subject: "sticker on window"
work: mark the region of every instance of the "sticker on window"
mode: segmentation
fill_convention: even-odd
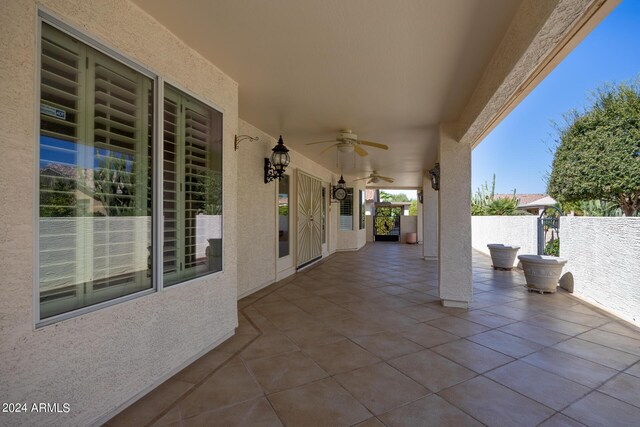
[[[56,108],[48,105],[41,104],[40,109],[40,113],[43,114],[51,116],[64,120],[66,120],[66,111],[61,109]]]

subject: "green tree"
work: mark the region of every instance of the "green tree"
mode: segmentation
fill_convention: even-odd
[[[608,202],[599,200],[591,200],[589,201],[583,201],[581,204],[581,209],[584,216],[607,217],[616,216],[620,216],[622,215],[621,211],[619,207],[616,203],[612,202]]]
[[[392,194],[388,193],[381,189],[380,194],[380,200],[384,202],[406,202],[410,201],[406,194],[402,193],[398,194]]]
[[[411,204],[409,207],[409,215],[412,216],[417,216],[418,214],[418,207],[417,205],[418,201],[416,200],[411,200]]]
[[[76,181],[70,178],[41,175],[40,180],[40,217],[71,217],[76,216],[76,208],[77,204],[76,193]]]
[[[114,152],[103,154],[97,151],[96,156],[99,165],[94,169],[94,185],[95,187],[94,198],[101,202],[107,212],[107,216],[130,216],[136,214],[132,211],[136,206],[136,192],[134,166],[134,162],[128,159],[126,155],[120,153]]]
[[[377,235],[389,235],[393,230],[398,219],[402,214],[402,207],[378,207],[375,218],[375,229]]]
[[[489,185],[487,181],[479,187],[476,192],[472,197],[471,206],[471,214],[474,216],[481,216],[486,215],[486,207],[489,202],[494,199],[495,193],[495,174],[493,174],[491,189],[489,189]]]
[[[520,213],[517,209],[518,202],[515,195],[516,191],[514,188],[512,197],[504,198],[495,198],[495,183],[496,179],[495,174],[493,174],[491,188],[487,181],[479,187],[472,198],[471,205],[471,216],[496,215],[516,215]]]
[[[548,185],[548,193],[561,203],[588,200],[599,200],[616,203],[626,216],[633,216],[640,208],[640,79],[632,82],[616,85],[605,85],[594,93],[591,105],[581,113],[574,110],[565,116],[566,126],[560,130]]]

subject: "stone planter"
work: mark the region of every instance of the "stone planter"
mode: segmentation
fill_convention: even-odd
[[[520,247],[501,244],[488,244],[487,247],[489,248],[491,256],[494,269],[502,269],[511,270],[513,267],[516,255]]]
[[[564,266],[568,260],[556,257],[540,255],[521,255],[517,257],[521,262],[524,272],[528,288],[542,293],[547,292],[552,293],[556,292],[558,283]]]

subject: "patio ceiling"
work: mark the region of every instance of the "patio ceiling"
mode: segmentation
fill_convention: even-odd
[[[273,136],[283,135],[287,145],[333,171],[358,176],[365,176],[374,169],[382,174],[396,178],[395,187],[418,187],[422,185],[422,171],[432,167],[437,155],[439,123],[457,120],[463,112],[520,5],[521,0],[407,0],[400,3],[383,0],[263,1],[209,0],[133,0],[141,7],[185,42],[239,83],[239,117]],[[353,130],[360,138],[390,145],[389,151],[367,149],[369,156],[353,160],[354,154],[340,154],[340,163],[335,149],[319,154],[326,145],[304,145],[309,142],[333,139],[342,128]]]

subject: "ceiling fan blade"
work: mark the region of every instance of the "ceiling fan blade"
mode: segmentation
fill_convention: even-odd
[[[370,179],[370,177],[361,177],[363,178],[358,178],[353,180],[353,181],[357,181],[361,180]]]
[[[367,181],[367,184],[370,184],[376,182],[372,179],[374,178],[370,179],[371,180]]]
[[[382,176],[379,176],[379,178],[385,181],[390,183],[394,182],[394,178]]]
[[[323,143],[336,142],[335,138],[334,140],[320,141],[304,144],[307,145],[311,145]]]
[[[368,152],[362,148],[357,145],[354,145],[354,149],[357,154],[363,157],[368,155]]]
[[[369,141],[359,140],[358,141],[359,144],[369,146],[387,150],[389,148],[387,145]]]
[[[319,154],[323,154],[332,148],[340,144],[338,143],[331,145],[328,147],[322,150]]]

